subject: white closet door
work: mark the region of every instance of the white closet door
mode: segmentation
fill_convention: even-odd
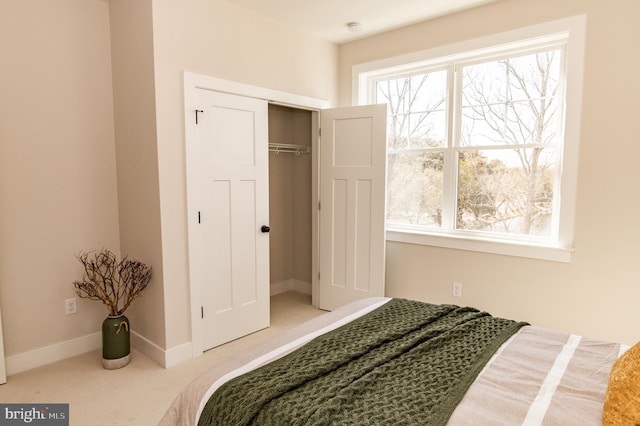
[[[386,165],[386,104],[321,110],[320,174],[320,282],[320,309],[332,310],[351,301],[367,297],[384,295],[385,239],[385,187]]]
[[[191,253],[192,267],[192,284],[201,289],[201,302],[203,351],[269,326],[269,236],[267,227],[269,218],[268,157],[268,121],[266,101],[202,89],[198,89],[198,113],[196,157],[192,162],[197,170],[189,176],[197,181],[189,188],[190,204],[195,211],[191,211],[190,238],[194,238],[196,253]]]

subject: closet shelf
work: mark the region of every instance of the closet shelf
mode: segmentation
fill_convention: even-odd
[[[273,143],[269,143],[268,146],[270,152],[275,152],[276,154],[283,153],[294,153],[298,156],[301,154],[309,154],[311,151],[310,146],[291,144]]]

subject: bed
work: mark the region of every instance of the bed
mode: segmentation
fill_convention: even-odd
[[[435,305],[402,299],[371,298],[355,302],[311,320],[211,368],[198,377],[178,395],[161,420],[160,425],[231,424],[318,424],[362,424],[539,425],[602,425],[603,403],[609,384],[612,368],[631,352],[628,346],[562,333],[492,316],[475,309],[450,305]],[[629,425],[640,419],[628,417]],[[639,396],[631,392],[632,399]]]

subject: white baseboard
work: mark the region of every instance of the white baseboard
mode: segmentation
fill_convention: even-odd
[[[165,368],[165,350],[143,336],[132,330],[131,333],[131,346],[155,362]]]
[[[5,358],[6,374],[9,376],[59,361],[88,352],[101,349],[102,345],[102,333],[98,332],[78,338],[62,342]],[[132,330],[131,335],[131,346],[164,368],[168,368],[192,359],[191,341],[168,350],[164,350],[149,340]]]
[[[15,374],[95,350],[102,349],[102,336],[100,331],[92,334],[11,356],[5,358],[6,372],[7,376]],[[168,368],[193,359],[192,348],[192,343],[188,342],[173,348],[165,350],[141,335],[131,330],[131,346],[164,368]],[[311,283],[293,279],[280,282],[270,285],[270,295],[272,296],[290,291],[295,291],[305,294],[312,295]]]
[[[169,368],[182,363],[193,359],[193,355],[192,342],[187,342],[177,347],[170,349],[166,351],[165,364],[165,368]]]
[[[71,357],[102,348],[102,333],[98,332],[78,338],[58,343],[15,355],[10,356],[5,358],[6,371],[8,376],[65,359]]]
[[[171,349],[165,350],[136,332],[132,330],[131,337],[131,346],[164,368],[169,368],[189,360],[193,359],[191,342],[188,342]]]
[[[271,284],[270,289],[270,295],[273,296],[290,291],[294,291],[305,294],[310,295],[312,294],[312,288],[311,283],[305,282],[300,280],[292,279],[287,280]]]
[[[134,348],[165,368],[169,368],[182,363],[193,359],[192,346],[192,342],[188,342],[173,348],[165,350],[134,331],[131,334],[132,341],[131,343]],[[270,295],[272,296],[289,291],[296,291],[305,294],[311,295],[311,283],[304,282],[299,280],[291,279],[270,285]]]

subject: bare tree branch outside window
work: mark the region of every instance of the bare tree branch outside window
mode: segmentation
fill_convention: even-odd
[[[459,174],[457,227],[461,229],[475,229],[529,235],[548,235],[553,205],[553,186],[557,152],[554,146],[558,128],[558,99],[560,64],[560,51],[553,50],[469,66],[463,68],[462,111],[460,142],[463,147],[471,147],[472,151],[461,151],[459,158]],[[472,176],[474,186],[470,189],[468,176]],[[478,156],[484,157],[485,161],[472,160]],[[470,167],[475,173],[464,172]]]
[[[377,102],[387,102],[389,110],[388,129],[388,175],[387,220],[391,223],[432,227],[441,227],[442,221],[445,154],[450,149],[457,160],[455,223],[457,229],[528,235],[549,235],[554,203],[554,185],[558,152],[557,146],[560,117],[559,99],[561,50],[554,49],[457,67],[461,73],[455,133],[456,142],[447,131],[448,81],[449,68],[379,81],[376,85]]]
[[[387,220],[392,222],[417,225],[440,226],[441,219],[444,155],[443,150],[446,145],[446,126],[447,74],[446,70],[432,72],[378,82],[377,89],[377,97],[379,101],[387,102],[389,110],[388,131],[388,154]]]

